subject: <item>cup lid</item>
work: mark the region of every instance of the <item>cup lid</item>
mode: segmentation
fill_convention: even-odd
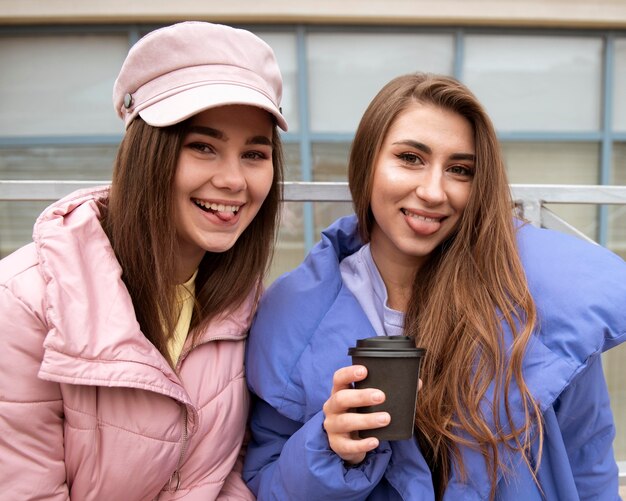
[[[374,356],[379,357],[383,356],[398,357],[423,357],[426,351],[425,349],[416,347],[413,339],[406,336],[378,336],[357,340],[355,347],[349,348],[348,355],[355,356]]]

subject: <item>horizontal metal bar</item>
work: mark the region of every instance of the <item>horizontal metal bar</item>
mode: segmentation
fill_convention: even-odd
[[[54,201],[78,189],[86,188],[108,184],[110,181],[56,180],[0,180],[0,200],[9,201]],[[350,202],[351,198],[347,182],[284,182],[284,201],[344,202]]]
[[[80,181],[38,180],[2,180],[0,183],[0,200],[5,201],[54,201],[78,189],[107,184],[107,181]]]
[[[512,184],[511,188],[512,196],[515,201],[532,203],[595,204],[626,204],[626,186],[584,185]],[[66,180],[0,180],[0,200],[11,201],[53,201],[77,189],[106,184],[110,181]],[[351,198],[347,182],[284,182],[284,201],[350,202]]]
[[[511,184],[512,197],[516,200],[538,200],[544,203],[606,204],[626,204],[626,186],[592,185],[566,185],[544,184]]]
[[[347,182],[284,182],[284,195],[283,197],[285,201],[307,201],[330,202],[350,202],[352,200]]]

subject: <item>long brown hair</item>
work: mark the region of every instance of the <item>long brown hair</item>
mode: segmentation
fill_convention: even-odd
[[[352,147],[349,164],[349,184],[362,238],[369,241],[373,218],[370,206],[374,162],[389,128],[398,115],[414,102],[429,104],[460,114],[473,126],[476,161],[476,167],[468,202],[455,233],[438,247],[416,274],[404,326],[406,334],[415,338],[416,344],[427,349],[422,371],[423,386],[419,396],[415,424],[419,443],[433,473],[437,498],[441,498],[449,481],[452,465],[456,463],[463,479],[467,476],[458,445],[477,446],[485,459],[494,499],[498,469],[507,470],[498,450],[498,444],[519,451],[534,475],[536,471],[530,458],[531,440],[537,439],[541,448],[543,434],[539,407],[528,390],[522,374],[522,361],[537,316],[517,250],[511,198],[502,155],[493,125],[480,103],[467,88],[452,78],[426,74],[412,74],[398,77],[387,84],[370,103],[358,127]],[[509,393],[512,387],[518,387],[525,419],[523,424],[513,423]],[[493,383],[493,396],[490,412],[493,422],[491,428],[482,407],[489,388]],[[506,355],[503,324],[514,334],[510,354]],[[507,416],[502,418],[499,411],[502,404]]]
[[[132,299],[137,319],[144,334],[171,364],[166,342],[174,331],[178,313],[175,307],[175,273],[177,258],[177,237],[174,219],[174,202],[173,185],[179,154],[187,127],[187,121],[167,127],[152,127],[138,117],[130,125],[120,145],[115,163],[108,205],[103,212],[102,222],[123,271],[122,277]],[[196,302],[190,328],[194,341],[203,326],[220,313],[238,308],[253,290],[260,295],[260,282],[267,269],[275,240],[282,194],[283,162],[282,146],[276,126],[274,126],[272,156],[274,172],[272,186],[258,213],[231,249],[221,253],[206,253],[200,264],[196,281]]]

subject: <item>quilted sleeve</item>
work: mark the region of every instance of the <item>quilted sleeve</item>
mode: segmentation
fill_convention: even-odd
[[[11,499],[69,500],[64,460],[63,417],[61,394],[57,384],[39,379],[37,375],[43,354],[43,341],[46,331],[41,321],[20,298],[16,297],[4,284],[0,284],[0,482],[3,493],[11,493]]]
[[[259,500],[271,500],[304,499],[310,501],[334,499],[345,501],[357,501],[366,499],[383,477],[391,456],[388,443],[371,454],[358,467],[346,468],[340,458],[330,448],[322,425],[324,417],[321,411],[303,425],[281,415],[269,405],[260,399],[254,404],[251,424],[253,439],[248,446],[243,476]]]

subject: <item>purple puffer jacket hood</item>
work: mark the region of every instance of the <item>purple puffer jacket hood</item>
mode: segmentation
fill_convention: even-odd
[[[185,345],[175,372],[142,333],[135,316],[132,301],[121,278],[121,268],[98,219],[101,205],[108,198],[108,188],[78,191],[52,205],[36,220],[32,243],[0,261],[0,416],[0,484],[11,499],[78,499],[83,500],[254,499],[241,480],[239,456],[243,440],[249,403],[243,368],[244,344],[254,306],[253,292],[237,310],[216,318],[201,334],[195,346]]]

